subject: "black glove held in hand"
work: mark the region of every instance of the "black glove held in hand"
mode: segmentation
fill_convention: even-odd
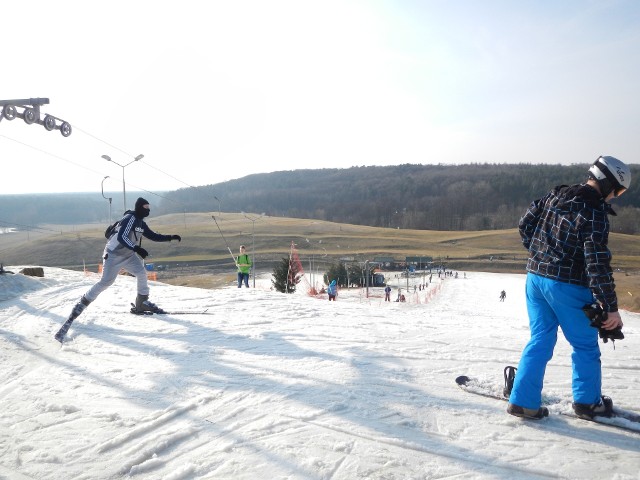
[[[148,254],[147,250],[137,245],[136,245],[133,250],[142,258],[145,259],[148,255]]]
[[[181,236],[179,235],[172,235],[171,238],[171,240],[178,240],[176,241],[181,242]]]

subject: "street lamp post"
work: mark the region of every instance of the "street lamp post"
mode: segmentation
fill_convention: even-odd
[[[126,195],[125,176],[124,169],[129,165],[142,159],[145,155],[141,154],[137,156],[132,161],[124,165],[121,164],[112,160],[110,156],[106,155],[101,155],[102,158],[119,166],[122,168],[122,172],[123,194],[123,211],[127,211],[126,200]]]
[[[263,212],[260,216],[254,218],[250,217],[242,212],[245,217],[252,222],[252,253],[253,257],[252,266],[252,276],[253,288],[255,288],[256,263],[255,261],[256,257],[255,248],[255,222],[265,215]]]
[[[102,181],[101,186],[102,196],[109,201],[109,224],[113,223],[112,222],[112,197],[107,198],[104,194],[104,190],[103,186],[104,182],[107,178],[111,178],[109,176],[105,176]]]

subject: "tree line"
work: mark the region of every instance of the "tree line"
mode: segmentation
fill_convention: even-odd
[[[589,165],[476,164],[456,165],[423,165],[406,164],[394,166],[365,166],[342,169],[308,169],[251,175],[227,182],[164,192],[154,201],[153,214],[226,211],[235,212],[265,213],[270,216],[305,218],[389,228],[463,231],[513,228],[531,201],[545,194],[552,186],[577,183],[585,179]],[[100,192],[82,194],[0,195],[0,228],[44,224],[74,224],[108,222],[109,205]],[[628,191],[613,203],[618,216],[611,217],[611,231],[621,233],[640,234],[640,166],[631,164],[632,184]],[[111,207],[114,220],[123,213],[117,194],[111,194],[117,199]],[[135,192],[129,192],[129,198],[135,198]]]
[[[406,164],[395,166],[354,167],[342,169],[294,170],[252,175],[239,179],[213,185],[183,189],[167,193],[161,207],[162,212],[175,213],[186,211],[216,211],[265,213],[270,216],[307,218],[379,227],[410,229],[445,230],[485,230],[513,228],[531,201],[547,193],[553,186],[578,183],[585,180],[589,165],[474,164],[460,165],[420,165]],[[611,219],[611,229],[615,232],[631,234],[640,233],[640,189],[632,182],[631,189],[614,202],[614,209],[619,214]],[[640,180],[640,166],[631,165],[632,178]]]

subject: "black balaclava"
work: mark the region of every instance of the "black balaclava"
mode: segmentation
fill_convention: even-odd
[[[147,217],[150,213],[150,209],[145,208],[142,206],[149,204],[149,202],[145,199],[141,197],[140,197],[136,200],[134,212],[136,217],[139,218],[143,218]]]

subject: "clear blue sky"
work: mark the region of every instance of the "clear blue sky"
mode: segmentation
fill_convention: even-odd
[[[42,110],[70,122],[75,131],[67,138],[18,119],[0,122],[1,193],[99,191],[104,177],[106,190],[121,191],[122,169],[100,158],[105,153],[123,165],[142,152],[144,159],[125,168],[127,189],[156,191],[216,183],[254,173],[297,169],[409,163],[586,163],[605,153],[639,164],[640,1],[612,1],[342,0],[302,1],[128,1],[116,0],[108,2],[10,2],[3,6],[2,99],[45,97],[51,100]]]

